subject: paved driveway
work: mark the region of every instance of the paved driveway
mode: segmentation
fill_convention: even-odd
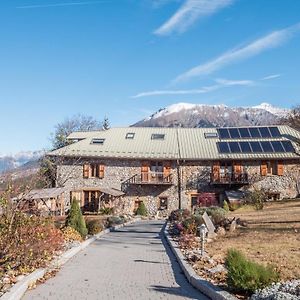
[[[29,300],[40,299],[58,299],[62,300],[75,299],[118,299],[123,300],[134,299],[208,299],[189,284],[182,273],[179,266],[165,241],[161,239],[160,231],[163,225],[162,221],[144,221],[123,228],[115,232],[110,233],[97,240],[66,263],[55,277],[50,279],[33,290],[27,292],[23,299]]]

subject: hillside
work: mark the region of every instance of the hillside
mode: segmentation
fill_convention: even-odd
[[[236,126],[267,125],[276,124],[280,123],[281,119],[288,114],[289,110],[275,107],[267,103],[263,103],[257,106],[251,107],[231,107],[224,105],[211,105],[184,103],[177,103],[160,110],[149,117],[142,120],[131,126],[142,127],[193,127],[191,128],[200,127]]]

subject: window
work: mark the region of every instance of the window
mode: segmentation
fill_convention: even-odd
[[[165,134],[152,134],[151,137],[152,140],[164,140],[165,136]]]
[[[262,176],[273,175],[277,175],[282,176],[284,172],[283,166],[283,162],[281,161],[265,161],[261,163],[261,174]]]
[[[218,134],[215,132],[205,132],[204,134],[205,138],[218,138]]]
[[[168,198],[166,197],[160,197],[159,200],[159,209],[162,210],[167,210],[168,208]]]
[[[94,138],[93,140],[92,138],[91,144],[103,145],[105,140],[104,138]]]
[[[135,133],[127,133],[126,135],[126,139],[134,139]]]
[[[102,164],[93,163],[91,164],[84,164],[83,167],[83,178],[104,178],[104,165]]]

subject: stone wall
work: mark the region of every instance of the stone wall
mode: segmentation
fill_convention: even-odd
[[[97,160],[72,160],[70,159],[57,166],[57,186],[65,186],[69,191],[93,188],[114,188],[120,190],[124,187],[123,183],[136,174],[141,174],[141,162],[132,160],[119,160],[115,159]],[[176,166],[174,162],[171,165],[171,171],[173,183],[172,185],[126,185],[125,195],[114,201],[116,209],[119,213],[133,213],[136,201],[143,201],[145,204],[150,215],[155,215],[158,210],[160,197],[168,197],[168,212],[178,208],[178,186]],[[104,178],[83,178],[83,163],[100,163],[105,165]]]

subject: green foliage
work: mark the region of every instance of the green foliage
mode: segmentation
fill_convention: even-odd
[[[74,198],[72,202],[70,210],[66,220],[66,226],[69,226],[73,228],[80,233],[83,238],[87,235],[87,230],[84,218],[83,217],[79,205],[78,201]]]
[[[237,202],[232,202],[234,203],[230,203],[229,208],[230,211],[234,211],[238,209],[242,206],[241,203]]]
[[[266,192],[262,190],[256,189],[252,190],[254,191],[249,192],[248,196],[247,194],[246,203],[248,204],[255,205],[253,206],[257,209],[255,210],[262,210],[264,206],[264,203],[267,198]]]
[[[226,212],[230,212],[228,211],[230,210],[228,202],[225,200],[224,200],[223,204],[223,208]]]
[[[145,206],[144,202],[140,202],[139,205],[139,206],[136,212],[136,215],[145,216],[147,216],[148,213],[147,212],[146,206]]]
[[[105,116],[103,122],[102,121],[102,126],[103,130],[108,130],[110,128],[110,124],[109,120],[107,116]]]
[[[205,211],[211,218],[212,222],[216,225],[218,225],[223,222],[226,216],[226,210],[220,207],[210,207],[208,208],[200,208],[195,211],[195,214],[198,215],[203,215]]]
[[[249,260],[240,252],[234,249],[230,249],[227,254],[225,264],[228,271],[227,276],[227,283],[229,287],[238,292],[251,293],[255,292],[256,290],[264,288],[279,280],[279,275],[272,266],[264,266]]]
[[[100,233],[103,229],[104,227],[102,223],[98,220],[91,220],[87,222],[87,224],[88,234],[93,235]]]
[[[125,222],[125,219],[119,216],[111,216],[113,217],[109,217],[107,220],[108,224],[108,228],[109,227],[122,224]]]
[[[113,208],[109,207],[104,207],[100,209],[100,214],[103,215],[108,215],[113,214]]]
[[[192,234],[196,235],[198,228],[202,223],[203,225],[203,220],[201,216],[199,215],[195,215],[188,218],[183,221],[182,220],[182,225],[184,228],[183,232],[185,233],[183,234]]]

